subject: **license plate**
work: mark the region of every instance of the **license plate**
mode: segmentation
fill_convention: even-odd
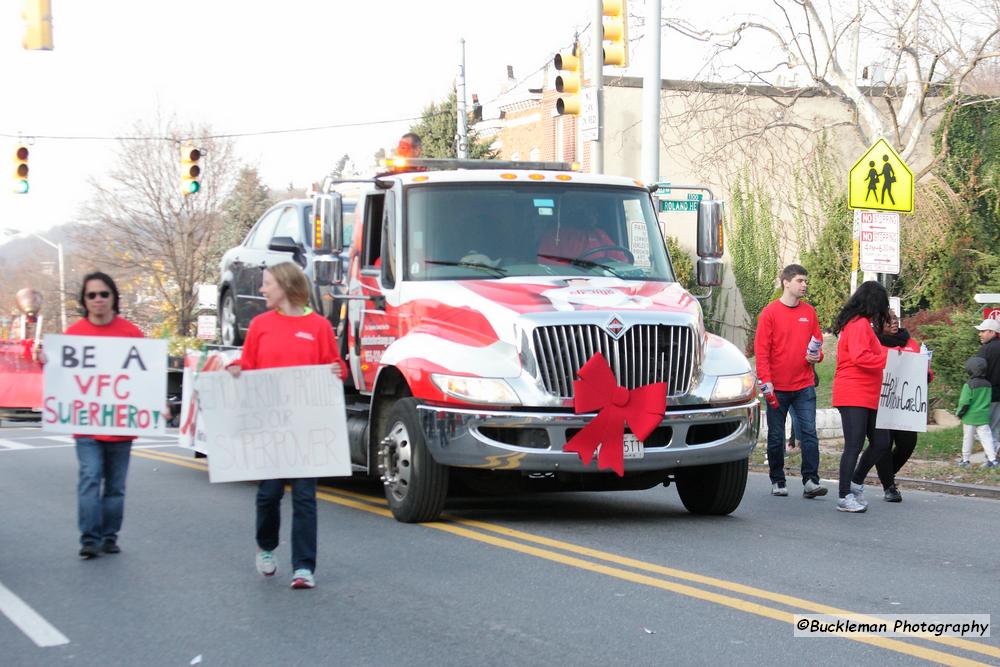
[[[625,434],[623,443],[624,455],[624,459],[642,459],[644,456],[644,447],[643,442],[639,440],[634,434]]]

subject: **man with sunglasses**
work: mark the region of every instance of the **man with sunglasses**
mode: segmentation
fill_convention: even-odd
[[[78,555],[83,559],[93,559],[101,553],[114,554],[121,552],[116,540],[123,520],[125,485],[132,442],[136,438],[129,436],[94,435],[74,434],[79,465],[78,506],[78,519],[81,547]],[[93,272],[84,277],[80,294],[83,317],[65,330],[66,335],[125,337],[144,337],[142,331],[132,323],[119,315],[119,292],[112,278],[101,272]]]

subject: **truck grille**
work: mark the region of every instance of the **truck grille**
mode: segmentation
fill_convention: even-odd
[[[534,331],[534,345],[543,383],[548,392],[562,398],[573,398],[573,382],[579,369],[597,352],[601,352],[608,361],[620,386],[632,389],[647,384],[663,381],[667,383],[668,396],[674,397],[686,394],[690,389],[694,370],[695,350],[694,332],[690,327],[681,325],[633,325],[617,340],[597,325],[558,325],[537,327]]]

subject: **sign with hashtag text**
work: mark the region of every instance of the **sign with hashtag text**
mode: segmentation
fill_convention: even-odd
[[[926,432],[928,409],[927,386],[929,364],[929,356],[922,354],[889,349],[886,366],[884,370],[876,421],[876,428],[920,432]]]

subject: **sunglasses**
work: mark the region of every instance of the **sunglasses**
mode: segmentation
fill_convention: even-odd
[[[110,291],[104,290],[106,291],[88,292],[85,295],[87,299],[91,300],[95,299],[99,297],[105,299],[109,298],[111,295]]]

